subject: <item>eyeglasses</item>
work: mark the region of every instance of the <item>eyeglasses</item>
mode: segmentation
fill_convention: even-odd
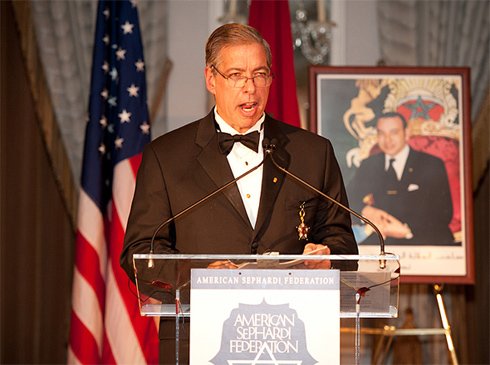
[[[269,86],[272,83],[273,75],[269,73],[261,72],[256,73],[253,77],[247,77],[239,73],[232,73],[231,75],[227,76],[222,73],[213,65],[209,66],[213,69],[227,81],[230,87],[237,88],[243,88],[248,80],[252,80],[253,84],[257,87],[260,88]]]

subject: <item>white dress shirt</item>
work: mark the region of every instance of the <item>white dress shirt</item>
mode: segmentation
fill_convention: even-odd
[[[389,167],[391,158],[392,159],[394,159],[393,166],[394,169],[398,180],[400,181],[408,158],[409,152],[409,147],[407,144],[399,153],[394,156],[390,156],[386,154],[385,155],[385,171],[387,171]]]
[[[263,150],[262,143],[264,136],[262,125],[265,118],[265,113],[253,127],[252,127],[244,134],[256,131],[260,133],[258,152],[252,150],[241,143],[234,143],[232,150],[227,156],[228,162],[235,178],[262,162],[263,156]],[[256,170],[238,181],[237,185],[251,225],[255,228],[260,200],[263,171],[263,165]],[[240,134],[220,117],[215,108],[215,119],[219,127],[221,132],[227,133],[231,135]]]

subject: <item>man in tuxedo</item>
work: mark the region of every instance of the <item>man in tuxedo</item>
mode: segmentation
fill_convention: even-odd
[[[364,160],[349,185],[349,195],[353,208],[376,224],[386,239],[387,244],[445,245],[453,244],[454,239],[449,227],[453,212],[447,173],[443,161],[436,157],[410,148],[408,144],[409,136],[406,119],[399,113],[391,112],[380,116],[376,124],[378,145],[382,152],[374,155]],[[377,238],[373,234],[361,243],[377,244]]]
[[[340,202],[347,205],[347,198],[339,168],[329,141],[317,135],[275,120],[264,112],[273,78],[271,71],[272,60],[269,45],[253,27],[237,24],[226,24],[215,30],[209,38],[206,47],[205,81],[207,89],[214,96],[216,105],[207,116],[160,137],[145,148],[140,166],[120,264],[133,279],[132,254],[149,252],[151,238],[158,225],[260,163],[264,158],[263,140],[267,140],[275,144],[274,158],[282,166]],[[278,170],[267,157],[263,165],[222,192],[194,208],[157,232],[154,253],[177,252],[187,254],[261,254],[267,252],[278,252],[282,254],[356,254],[358,250],[352,233],[349,213],[322,198]],[[175,323],[161,320],[161,363],[174,363],[173,338]],[[211,267],[228,267],[227,262],[216,262]],[[309,261],[310,265],[330,265],[326,263]],[[298,232],[301,222],[303,217],[305,228]]]

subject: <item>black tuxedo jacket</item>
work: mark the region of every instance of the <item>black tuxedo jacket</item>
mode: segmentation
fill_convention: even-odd
[[[168,252],[168,246],[182,253],[205,254],[246,254],[276,251],[285,254],[301,254],[307,241],[298,239],[299,207],[305,201],[305,223],[311,227],[308,242],[327,244],[333,254],[354,254],[359,252],[351,230],[351,222],[349,214],[337,206],[323,199],[283,174],[267,159],[264,165],[261,197],[255,230],[251,226],[236,184],[197,207],[159,231],[156,237],[155,253]],[[150,240],[157,226],[234,178],[225,155],[220,154],[214,120],[214,113],[210,112],[206,117],[160,137],[146,146],[138,173],[135,193],[126,232],[124,247],[121,258],[121,266],[133,277],[132,258],[133,253],[148,253]],[[343,204],[347,204],[347,198],[339,168],[329,141],[317,135],[275,120],[266,115],[264,126],[264,137],[277,141],[274,156],[278,163]]]
[[[411,149],[400,181],[393,181],[385,175],[385,155],[380,153],[370,157],[363,161],[350,184],[348,189],[352,207],[360,212],[364,206],[363,199],[372,194],[373,206],[384,210],[404,223],[408,224],[412,231],[413,239],[400,239],[388,238],[385,243],[393,244],[449,245],[454,243],[453,236],[449,228],[449,224],[452,218],[452,204],[447,174],[442,160],[426,153]],[[377,243],[377,238],[371,236],[363,243]]]
[[[356,254],[358,250],[351,229],[351,222],[349,214],[337,206],[320,198],[305,187],[286,176],[267,158],[263,168],[263,178],[259,209],[255,229],[251,226],[236,184],[193,209],[158,232],[155,243],[155,253],[179,252],[189,254],[245,254],[275,251],[285,254],[301,254],[307,242],[327,244],[333,254]],[[135,192],[127,227],[121,263],[130,278],[134,278],[132,256],[136,253],[149,253],[151,237],[160,224],[233,179],[233,175],[225,155],[220,153],[213,111],[208,116],[158,138],[145,148],[138,173]],[[347,205],[347,198],[339,168],[329,141],[317,135],[275,120],[266,115],[264,126],[264,138],[277,141],[274,156],[278,163],[314,186],[342,203]],[[175,364],[175,322],[162,319],[160,323],[160,360],[162,364]],[[305,222],[310,228],[308,241],[299,240],[296,227],[300,224],[299,213],[300,205],[305,202]],[[181,356],[185,364],[188,354],[188,346],[185,340],[181,345]],[[188,335],[189,329],[188,324],[182,332]]]

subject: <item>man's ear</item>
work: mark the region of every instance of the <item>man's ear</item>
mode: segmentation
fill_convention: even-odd
[[[215,83],[216,79],[212,69],[211,68],[207,66],[205,69],[205,74],[206,86],[209,92],[214,95],[215,93]]]

